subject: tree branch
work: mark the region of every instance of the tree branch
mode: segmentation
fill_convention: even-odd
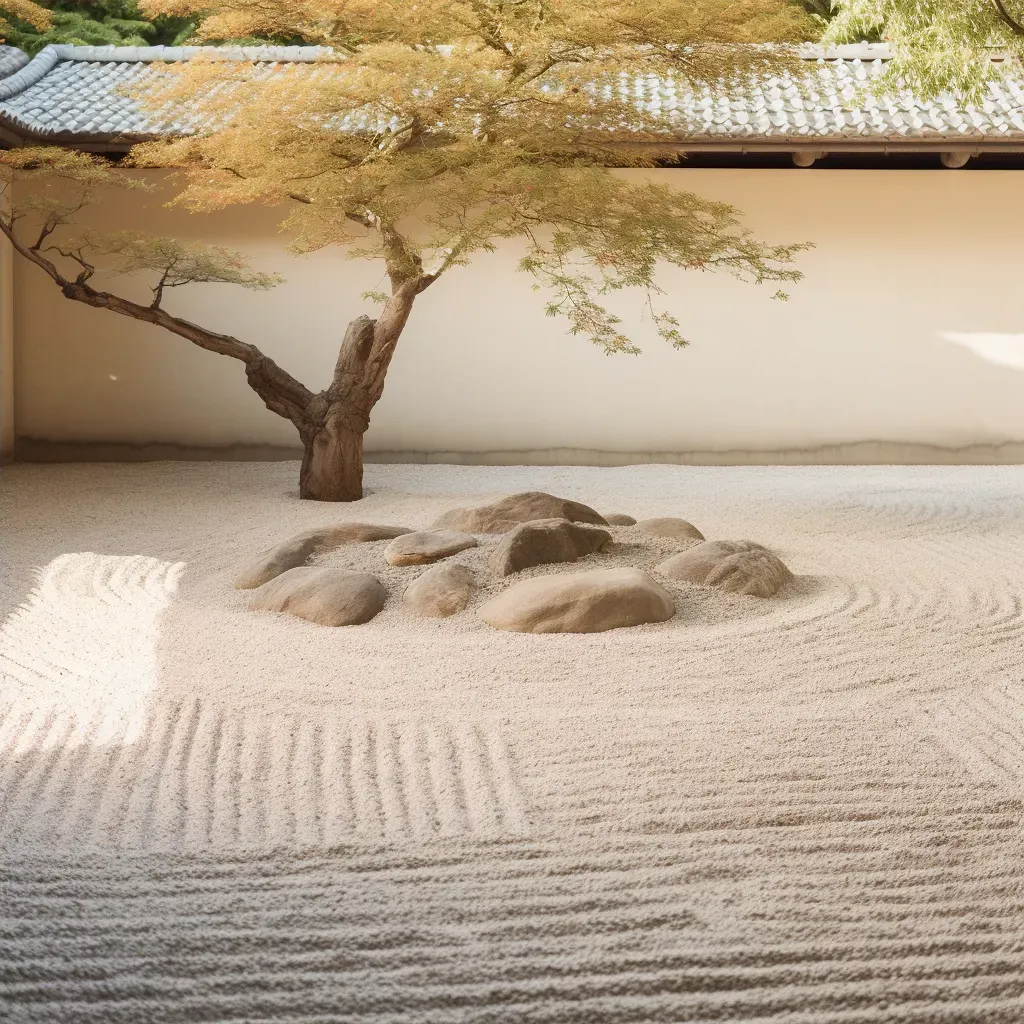
[[[89,280],[95,273],[95,267],[91,264],[87,262],[81,252],[73,252],[65,250],[55,245],[47,247],[46,251],[55,251],[60,255],[77,263],[83,268],[76,279],[76,282],[83,284]]]
[[[481,40],[489,47],[512,58],[513,52],[507,41],[501,35],[500,25],[485,3],[480,0],[471,0],[470,6],[478,18],[478,30]]]
[[[992,0],[999,17],[1010,29],[1013,34],[1020,36],[1024,36],[1024,25],[1011,16],[1007,10],[1002,0]]]
[[[172,267],[167,267],[162,274],[153,290],[154,298],[151,307],[155,309],[160,307],[162,302],[163,293]]]
[[[309,390],[253,345],[229,336],[210,331],[181,318],[173,316],[157,306],[147,306],[92,287],[80,277],[73,281],[64,276],[53,262],[48,259],[35,247],[26,245],[18,238],[8,217],[0,217],[0,231],[20,255],[43,271],[61,290],[65,297],[96,308],[103,308],[162,328],[206,350],[240,360],[245,364],[248,382],[270,410],[293,422],[302,436],[309,426],[307,409],[314,396]]]

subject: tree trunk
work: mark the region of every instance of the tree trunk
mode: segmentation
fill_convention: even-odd
[[[147,305],[95,288],[89,282],[95,270],[82,257],[46,243],[53,230],[66,222],[60,218],[47,225],[34,246],[22,241],[15,232],[15,215],[0,216],[0,232],[19,254],[40,268],[58,285],[66,298],[159,326],[206,350],[240,360],[245,365],[247,381],[271,411],[291,421],[298,430],[305,449],[300,474],[300,497],[328,501],[353,501],[362,498],[363,436],[368,427],[370,412],[381,396],[388,367],[417,295],[433,283],[448,263],[433,274],[424,274],[420,257],[394,228],[369,210],[345,216],[381,233],[391,293],[377,320],[360,315],[347,326],[330,387],[315,395],[252,344],[208,330],[167,312],[160,304],[164,285],[154,288],[155,302]],[[74,280],[67,278],[44,253],[52,250],[76,261],[83,270]]]
[[[300,432],[305,448],[300,474],[300,498],[328,501],[354,501],[362,498],[363,436],[369,427],[370,413],[381,395],[387,370],[396,344],[408,317],[418,286],[416,281],[398,285],[378,321],[362,315],[348,325],[339,353],[331,386],[312,398],[306,409]]]
[[[304,438],[304,455],[300,472],[300,498],[324,501],[355,501],[362,498],[363,450],[363,436],[368,425],[368,419],[360,416],[349,403],[335,403],[329,406],[323,421]]]

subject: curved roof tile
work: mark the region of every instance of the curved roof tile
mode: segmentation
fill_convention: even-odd
[[[885,46],[862,44],[825,50],[806,47],[807,74],[793,78],[769,78],[728,86],[714,94],[706,87],[693,90],[684,82],[640,74],[593,86],[597,90],[613,89],[664,119],[666,129],[682,148],[718,148],[733,142],[749,149],[825,143],[860,148],[937,148],[955,143],[959,148],[1024,148],[1024,82],[1009,81],[993,84],[981,106],[959,105],[951,95],[924,102],[907,93],[873,96],[869,84],[883,71],[890,54]],[[49,46],[32,59],[12,47],[0,47],[0,137],[9,144],[51,141],[119,150],[140,139],[193,132],[199,124],[178,110],[161,115],[139,109],[136,101],[122,93],[125,85],[143,84],[160,63],[186,61],[198,57],[257,62],[268,75],[285,64],[329,61],[335,56],[329,48],[300,46],[214,47],[119,47]],[[355,118],[342,125],[355,128]]]

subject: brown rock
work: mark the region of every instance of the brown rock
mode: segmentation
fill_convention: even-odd
[[[405,603],[425,617],[447,617],[465,609],[475,588],[473,573],[468,567],[455,563],[435,565],[416,579],[406,590],[404,596]]]
[[[452,555],[468,548],[478,546],[476,538],[468,534],[451,531],[424,531],[404,534],[391,542],[385,550],[384,554],[387,561],[393,566],[403,566],[427,564]]]
[[[692,524],[680,518],[667,517],[642,520],[636,524],[641,531],[650,536],[680,541],[705,540],[704,535]]]
[[[388,526],[360,523],[345,523],[334,526],[314,529],[296,535],[257,556],[244,566],[236,579],[235,587],[239,589],[254,589],[292,568],[304,565],[315,555],[348,543],[377,541],[394,538],[413,531],[403,527]]]
[[[636,524],[636,519],[626,514],[618,513],[612,513],[604,517],[606,521],[609,525],[620,526],[631,526]]]
[[[543,492],[522,492],[502,499],[490,505],[470,508],[456,508],[445,513],[433,524],[434,528],[458,530],[468,533],[503,533],[522,523],[534,520],[555,518],[598,525],[608,525],[605,519],[592,508],[577,502],[556,497]]]
[[[639,568],[625,567],[537,577],[517,584],[482,606],[478,612],[484,621],[498,629],[536,633],[589,633],[667,620],[676,613],[672,596]]]
[[[573,561],[604,548],[613,538],[607,531],[562,519],[542,519],[521,524],[506,533],[491,555],[489,564],[496,573],[504,577],[536,565]]]
[[[372,575],[327,567],[301,567],[287,570],[255,590],[250,598],[249,607],[255,610],[284,612],[324,626],[341,626],[365,623],[374,617],[384,606],[388,594],[381,583]]]
[[[702,543],[671,557],[658,565],[654,571],[672,578],[706,586],[713,586],[727,592],[762,597],[771,597],[786,583],[793,579],[793,574],[778,557],[764,546],[748,541],[716,541]]]

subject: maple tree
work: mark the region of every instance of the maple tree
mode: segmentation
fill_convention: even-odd
[[[656,106],[636,99],[640,75],[720,90],[731,80],[796,68],[795,44],[812,31],[806,14],[785,0],[421,0],[273,0],[214,3],[185,0],[139,0],[144,15],[196,18],[198,38],[296,38],[331,49],[324,60],[267,66],[211,57],[151,69],[138,103],[191,112],[192,130],[135,147],[127,164],[137,168],[173,168],[179,179],[176,202],[201,213],[239,204],[290,205],[286,226],[299,253],[339,244],[354,258],[381,260],[389,284],[386,292],[370,296],[380,311],[338,325],[343,337],[332,381],[314,393],[251,343],[210,331],[173,314],[165,305],[171,290],[193,282],[228,282],[252,288],[272,287],[276,279],[250,270],[241,256],[213,247],[130,235],[75,234],[74,216],[113,185],[140,185],[102,157],[53,148],[0,153],[4,176],[38,178],[36,189],[19,190],[0,225],[19,253],[47,273],[67,298],[145,321],[244,364],[248,382],[269,409],[294,423],[304,448],[299,494],[320,500],[354,500],[362,495],[363,436],[417,297],[455,269],[506,240],[518,240],[523,252],[519,267],[550,295],[545,310],[608,353],[636,353],[637,345],[605,301],[612,292],[634,288],[646,293],[656,331],[671,345],[685,345],[676,316],[659,305],[658,267],[728,272],[753,282],[797,280],[794,258],[803,246],[763,244],[742,228],[735,209],[659,182],[624,178],[614,170],[676,161],[672,126]],[[98,269],[152,275],[153,302],[137,303],[96,286]]]

